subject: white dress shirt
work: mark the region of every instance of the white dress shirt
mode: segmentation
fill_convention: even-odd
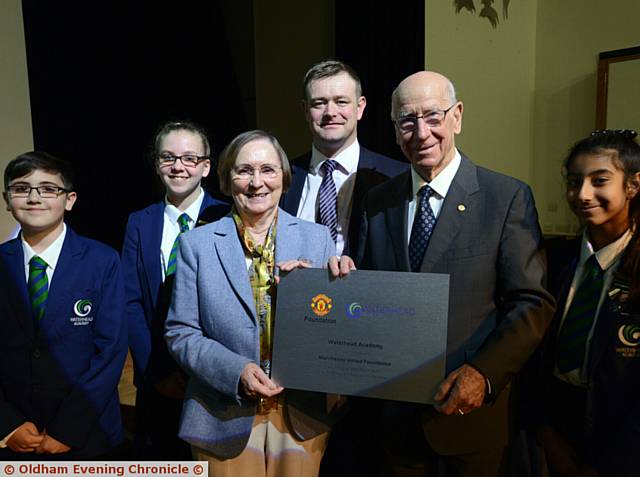
[[[620,258],[632,236],[631,230],[627,230],[620,238],[595,252],[592,245],[588,240],[586,232],[583,233],[580,254],[578,263],[567,298],[563,312],[562,321],[558,330],[560,330],[567,314],[576,292],[582,280],[585,262],[594,254],[598,263],[604,272],[603,285],[592,326],[588,336],[585,348],[585,355],[583,363],[587,363],[596,322],[602,305],[613,279],[613,275],[619,264]],[[563,373],[560,372],[556,365],[554,369],[554,375],[567,383],[582,387],[587,387],[586,366]]]
[[[193,229],[199,216],[201,206],[204,199],[204,191],[200,187],[200,193],[197,199],[183,212],[165,199],[164,219],[160,255],[162,274],[162,280],[164,281],[171,250],[176,239],[180,232],[180,227],[177,219],[185,212],[189,218],[189,230]]]
[[[441,210],[445,197],[458,170],[461,162],[461,156],[456,149],[454,157],[448,165],[430,182],[426,181],[411,167],[412,181],[412,199],[408,206],[407,235],[407,240],[410,241],[411,232],[417,209],[417,194],[421,187],[428,184],[434,192],[429,199],[429,203],[436,219],[437,219]]]
[[[302,192],[296,217],[316,223],[319,190],[323,177],[320,171],[320,167],[326,160],[331,159],[336,161],[338,165],[334,170],[332,175],[337,191],[337,255],[341,255],[345,247],[346,241],[348,236],[352,205],[352,200],[358,166],[360,150],[359,144],[357,140],[352,144],[335,156],[331,158],[326,157],[313,146],[312,153],[308,172]]]
[[[50,286],[52,279],[62,248],[66,234],[66,226],[63,222],[63,229],[59,236],[41,253],[36,253],[22,237],[21,240],[23,250],[25,273],[26,279],[28,283],[29,271],[29,261],[36,255],[43,259],[47,264],[46,274]]]

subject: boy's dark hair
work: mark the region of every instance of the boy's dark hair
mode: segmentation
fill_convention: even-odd
[[[69,191],[73,191],[74,175],[72,165],[68,162],[60,159],[46,152],[40,151],[31,151],[19,155],[6,166],[4,173],[4,187],[6,191],[11,181],[29,174],[36,170],[42,170],[51,173],[60,175],[62,179],[64,188]]]
[[[624,172],[626,187],[631,179],[635,181],[635,177],[640,171],[640,146],[635,140],[638,132],[631,130],[625,129],[623,130],[609,130],[595,131],[589,136],[577,142],[570,150],[564,164],[565,172],[570,167],[574,160],[580,156],[597,154],[610,155],[614,165]],[[630,301],[640,304],[640,192],[629,202],[629,226],[633,235],[626,249],[620,268],[619,273],[631,281]]]
[[[311,82],[317,80],[332,77],[344,72],[348,74],[354,81],[356,85],[356,98],[362,97],[362,88],[360,79],[354,69],[345,63],[337,60],[326,60],[312,66],[305,75],[303,82],[303,97],[306,102],[309,99],[308,94],[308,87]]]

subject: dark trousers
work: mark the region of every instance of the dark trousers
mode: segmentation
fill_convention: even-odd
[[[349,409],[344,417],[333,426],[320,468],[320,477],[377,477],[381,476],[379,454],[376,450],[377,444],[375,432],[375,418],[378,414],[377,409],[380,403],[373,399],[350,397],[348,403]]]
[[[163,461],[178,460],[192,460],[190,445],[178,437],[179,426],[183,402],[182,400],[168,398],[158,393],[153,387],[149,386],[142,390],[138,390],[136,401],[136,429],[134,441],[134,457],[138,459]]]
[[[380,455],[382,459],[382,476],[387,477],[504,477],[508,476],[509,457],[507,448],[487,448],[474,453],[458,455],[445,455],[437,453],[429,444],[424,434],[418,409],[408,404],[404,411],[394,415],[392,419],[388,416],[384,416],[382,422],[378,429]],[[491,433],[491,428],[486,430]]]

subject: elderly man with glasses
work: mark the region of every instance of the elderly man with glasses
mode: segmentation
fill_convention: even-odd
[[[388,401],[383,403],[376,417],[385,475],[438,475],[438,467],[445,466],[448,476],[504,476],[511,421],[509,407],[512,380],[541,340],[552,316],[555,302],[543,286],[545,267],[540,251],[541,235],[530,187],[520,181],[477,166],[455,148],[455,136],[461,132],[463,104],[457,100],[454,87],[446,77],[434,72],[418,72],[402,81],[392,94],[392,117],[397,141],[412,169],[371,190],[365,198],[361,240],[356,264],[362,269],[449,274],[450,280],[446,374],[430,406]]]

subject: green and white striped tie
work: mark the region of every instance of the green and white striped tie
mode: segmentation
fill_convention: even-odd
[[[39,323],[44,315],[46,303],[48,296],[48,291],[49,285],[46,271],[48,265],[43,259],[38,256],[33,256],[29,262],[29,275],[27,284],[31,306],[36,323]]]
[[[189,217],[185,212],[178,217],[178,222],[180,229],[180,231],[173,244],[172,247],[167,265],[166,276],[174,275],[176,271],[177,259],[177,254],[179,243],[180,238],[183,233],[189,230]]]

